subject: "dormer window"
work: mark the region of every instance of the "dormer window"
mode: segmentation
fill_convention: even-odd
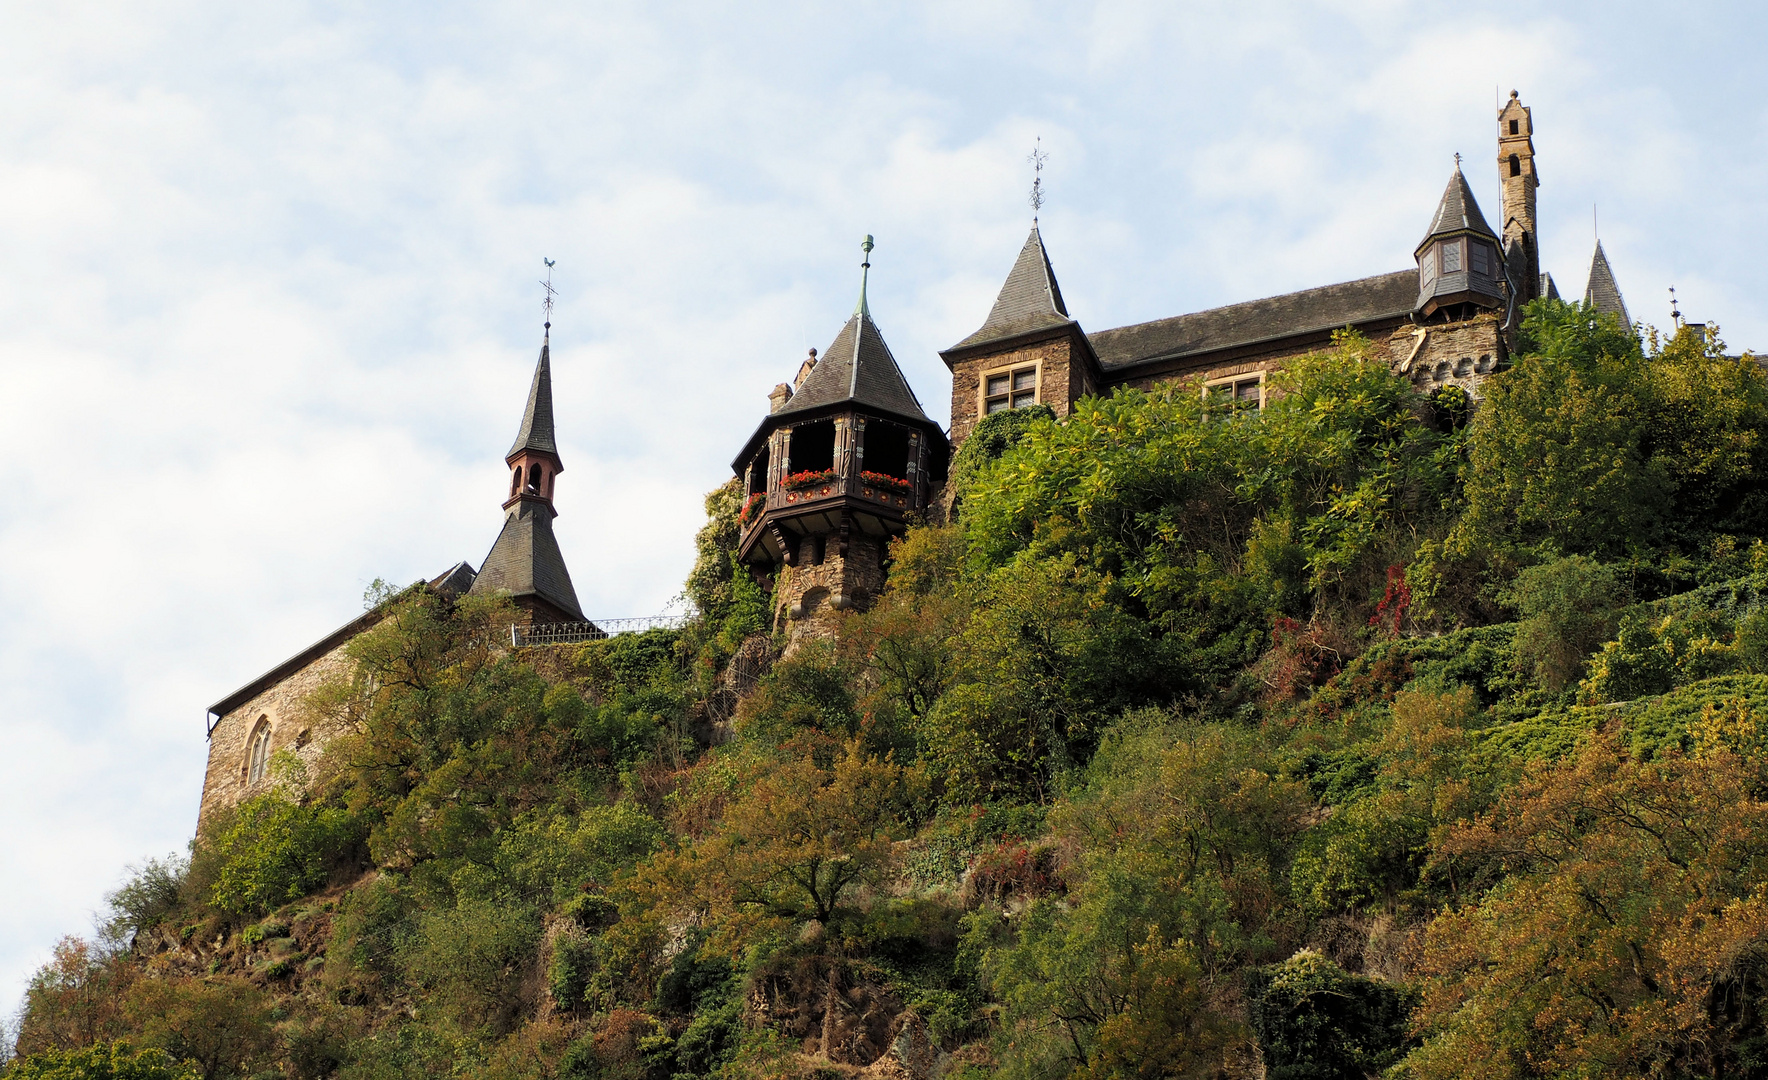
[[[1038,403],[1039,371],[1037,364],[1023,366],[984,373],[982,381],[983,395],[983,414],[989,414],[1015,408],[1022,408]]]
[[[1461,247],[1461,241],[1457,239],[1444,242],[1440,247],[1442,273],[1447,274],[1460,272],[1462,268]]]

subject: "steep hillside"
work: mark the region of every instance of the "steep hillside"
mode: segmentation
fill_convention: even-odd
[[[309,770],[285,760],[280,792],[242,804],[179,857],[134,869],[93,941],[65,941],[31,986],[8,1077],[475,1077],[679,1080],[695,1077],[1272,1077],[1768,1076],[1768,379],[1696,331],[1643,342],[1587,307],[1532,305],[1523,354],[1476,409],[1455,390],[1423,398],[1351,338],[1289,367],[1261,415],[1215,415],[1195,387],[1084,402],[1063,422],[1029,411],[985,419],[953,465],[953,523],[920,525],[893,547],[889,590],[865,613],[834,614],[790,643],[773,633],[769,596],[735,564],[736,488],[712,493],[689,591],[701,615],[691,626],[584,645],[507,651],[504,602],[415,591],[389,620],[351,644],[357,675],[314,694],[307,707],[349,731]]]

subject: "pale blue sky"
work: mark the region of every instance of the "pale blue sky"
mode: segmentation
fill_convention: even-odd
[[[556,258],[555,376],[563,456],[557,529],[586,611],[605,618],[658,612],[681,587],[700,502],[809,346],[825,347],[854,302],[860,236],[877,236],[870,306],[929,412],[944,420],[949,385],[935,353],[978,326],[1027,228],[1025,155],[1038,134],[1050,156],[1044,232],[1072,313],[1093,330],[1405,267],[1459,151],[1487,215],[1497,220],[1494,93],[1516,88],[1535,109],[1544,262],[1568,293],[1582,293],[1596,201],[1606,246],[1634,317],[1664,323],[1672,284],[1690,316],[1719,322],[1733,347],[1768,349],[1761,180],[1768,163],[1768,116],[1759,87],[1764,21],[1759,5],[1355,3],[794,5],[38,3],[0,4],[0,815],[0,1009],[9,1009],[58,934],[83,932],[127,862],[181,848],[192,830],[204,759],[203,706],[353,615],[370,579],[411,580],[486,552],[498,527],[503,465],[538,344],[541,257]]]

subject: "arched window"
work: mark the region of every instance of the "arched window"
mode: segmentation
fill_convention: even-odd
[[[1513,154],[1508,157],[1509,171],[1509,176],[1520,176],[1522,172],[1520,164],[1520,159],[1518,155]]]
[[[529,468],[527,487],[531,490],[538,491],[540,487],[542,469],[539,464],[532,464]]]
[[[522,469],[518,466],[513,471],[510,489],[510,496],[515,496],[519,491],[522,475]]]
[[[247,784],[257,784],[265,775],[270,754],[270,725],[266,715],[259,719],[250,738],[247,777]]]

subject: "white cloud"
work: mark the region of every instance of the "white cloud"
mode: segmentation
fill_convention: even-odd
[[[1051,155],[1045,229],[1071,309],[1093,329],[1404,266],[1459,148],[1482,199],[1491,199],[1491,85],[1517,86],[1537,109],[1546,255],[1569,292],[1581,287],[1590,199],[1600,199],[1611,254],[1634,309],[1651,317],[1669,283],[1740,345],[1768,346],[1761,271],[1747,242],[1764,224],[1756,191],[1768,127],[1737,82],[1761,18],[1751,7],[1665,43],[1654,8],[1601,5],[1527,18],[1439,3],[1037,4],[775,6],[762,18],[737,5],[228,5],[12,4],[0,9],[0,573],[0,810],[13,825],[0,845],[0,1007],[15,997],[58,933],[81,931],[126,862],[180,848],[192,825],[204,754],[203,705],[351,616],[369,579],[411,580],[483,555],[497,531],[506,450],[538,347],[539,257],[559,260],[554,366],[565,463],[558,530],[586,609],[610,617],[656,612],[681,588],[701,501],[808,345],[824,348],[854,301],[859,236],[875,234],[872,307],[930,414],[947,414],[941,349],[979,324],[1027,229],[1025,154],[1038,134]]]

